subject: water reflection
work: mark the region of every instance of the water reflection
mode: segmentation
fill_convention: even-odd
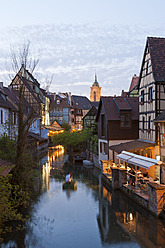
[[[126,196],[122,193],[118,191],[109,191],[102,184],[99,196],[99,208],[98,223],[101,235],[102,241],[104,243],[123,243],[127,242],[127,246],[131,242],[137,240],[138,244],[142,247],[151,247],[156,248],[165,247],[165,223],[147,212]]]
[[[57,166],[63,166],[65,160],[64,159],[64,147],[59,145],[59,146],[54,147],[54,148],[49,150],[47,155],[41,159],[39,163],[42,167],[42,190],[49,190],[50,188],[50,173],[51,169],[53,169]]]
[[[113,191],[104,184],[101,179],[101,174],[97,170],[89,171],[82,167],[72,169],[72,173],[77,183],[77,191],[66,190],[62,191],[62,173],[57,175],[62,169],[65,159],[63,148],[59,148],[54,150],[50,150],[47,156],[42,159],[43,166],[42,169],[42,194],[38,203],[36,203],[29,219],[22,231],[16,231],[10,234],[1,246],[2,248],[13,247],[47,247],[51,248],[70,247],[74,248],[89,247],[101,248],[105,247],[126,248],[137,248],[141,247],[150,248],[161,248],[165,247],[165,224],[161,221],[150,214],[140,207],[119,191]]]

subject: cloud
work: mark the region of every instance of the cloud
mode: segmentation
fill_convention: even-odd
[[[122,89],[127,90],[131,81],[131,77],[135,74],[139,74],[146,38],[148,34],[152,35],[163,36],[162,27],[150,27],[132,26],[102,25],[98,26],[81,24],[83,25],[63,24],[65,25],[37,25],[27,26],[4,29],[0,29],[0,48],[0,81],[4,80],[2,75],[6,74],[6,64],[10,63],[9,51],[11,43],[18,47],[27,39],[31,40],[32,51],[41,51],[41,56],[36,75],[40,78],[43,78],[44,74],[54,75],[54,79],[50,89],[55,92],[62,91],[69,91],[75,94],[80,94],[85,93],[89,98],[90,88],[94,80],[95,70],[97,75],[99,83],[102,88],[102,94],[107,95],[120,94]],[[6,82],[6,84],[11,82]]]

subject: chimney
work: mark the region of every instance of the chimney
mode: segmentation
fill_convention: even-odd
[[[69,94],[68,98],[69,96],[69,103],[71,106],[71,92],[67,93]]]
[[[54,102],[56,99],[56,93],[53,93],[54,97]]]

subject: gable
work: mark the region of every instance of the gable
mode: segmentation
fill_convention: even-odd
[[[138,87],[139,89],[142,85],[143,87],[143,78],[148,75],[148,81],[153,82],[165,82],[165,38],[149,37],[148,36],[146,43],[145,49],[142,62],[140,74],[139,79]]]

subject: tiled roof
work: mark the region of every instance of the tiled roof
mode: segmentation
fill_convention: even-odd
[[[165,110],[152,121],[154,122],[165,122]]]
[[[11,170],[15,167],[15,165],[5,160],[1,159],[0,160],[0,175],[4,177],[9,174]]]
[[[139,78],[140,77],[136,76],[136,73],[132,78],[131,84],[129,90],[130,91],[138,84]]]
[[[93,106],[97,109],[98,109],[99,103],[100,102],[91,102],[91,106]]]
[[[54,95],[47,95],[47,96],[50,100],[50,108],[56,107],[69,108],[71,107],[67,101],[59,96],[60,95],[55,95],[55,99],[54,100]],[[60,103],[57,103],[57,100],[60,100]]]
[[[125,110],[129,111],[130,110],[131,112],[132,109],[127,100],[127,98],[122,97],[118,98],[120,97],[116,97],[112,99],[114,100],[116,104],[118,109],[121,110]]]
[[[92,106],[91,108],[86,114],[83,118],[84,120],[86,116],[96,116],[97,114],[97,109],[94,107],[96,106]]]
[[[64,130],[63,129],[57,122],[58,121],[54,121],[51,126],[47,126],[45,127],[49,130],[56,131]]]
[[[105,97],[101,97],[101,103],[99,104],[103,104],[107,118],[107,120],[120,120],[120,111],[131,111],[131,116],[132,120],[138,120],[139,110],[138,111],[139,106],[138,99],[137,97],[125,97],[127,98],[121,97],[115,97],[109,96]]]
[[[4,86],[2,90],[6,97],[7,101],[5,104],[8,104],[5,106],[9,106],[7,107],[13,110],[13,111],[17,111],[18,109],[17,105],[18,103],[18,99],[16,104],[16,100],[16,96],[14,92],[14,90],[10,90],[9,88],[5,87]],[[15,100],[13,100],[14,98]]]
[[[154,80],[157,81],[165,81],[165,38],[149,37],[148,36],[147,40],[149,51],[151,56],[151,60],[153,72]]]
[[[73,103],[73,108],[77,109],[76,108],[85,110],[89,110],[91,107],[92,106],[90,100],[85,96],[81,96],[73,95],[72,94],[71,99]]]
[[[121,153],[123,151],[133,151],[146,148],[148,147],[152,147],[156,145],[153,143],[147,142],[140,140],[136,140],[128,142],[127,142],[116,145],[111,146],[108,148],[111,148],[109,149],[118,153]]]
[[[7,97],[8,100],[13,107],[12,108],[13,110],[18,111],[19,99],[19,91],[12,88],[10,88],[4,87],[4,92],[6,93]],[[24,97],[23,100],[24,104],[26,107],[30,107],[30,106],[26,99]],[[26,114],[25,112],[24,114]]]

